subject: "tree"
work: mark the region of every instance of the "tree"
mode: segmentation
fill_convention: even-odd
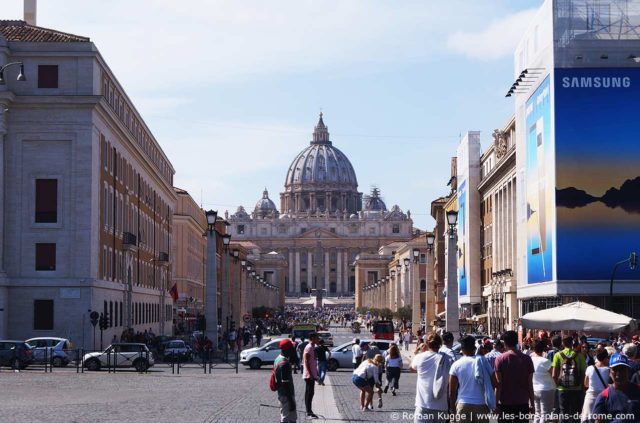
[[[394,314],[395,317],[400,320],[404,320],[408,321],[411,320],[412,316],[412,308],[409,306],[402,306],[404,307],[399,307],[397,311]]]
[[[358,314],[366,315],[369,309],[366,307],[360,306],[362,307],[358,307],[356,311],[357,311]]]
[[[393,311],[389,308],[383,308],[379,310],[379,314],[382,319],[387,320],[391,320],[394,315]]]

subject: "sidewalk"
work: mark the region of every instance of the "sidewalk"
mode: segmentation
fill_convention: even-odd
[[[327,421],[344,421],[337,409],[334,394],[333,382],[331,377],[328,372],[325,378],[325,385],[323,386],[316,385],[315,390],[315,394],[313,400],[313,407],[315,412],[320,418],[320,420]],[[301,406],[304,407],[304,402]]]
[[[409,350],[405,351],[404,343],[401,347],[400,345],[399,348],[400,352],[403,359],[404,368],[408,370],[409,366],[415,355],[414,352],[417,347],[417,345],[414,341],[413,343],[409,344]]]

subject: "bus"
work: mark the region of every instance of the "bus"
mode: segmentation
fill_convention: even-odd
[[[296,339],[308,339],[308,335],[311,333],[317,332],[317,326],[313,324],[298,324],[293,326],[292,330],[292,334],[294,335]]]
[[[394,327],[393,322],[385,320],[380,320],[382,321],[377,321],[373,323],[372,331],[374,340],[375,339],[394,340]]]

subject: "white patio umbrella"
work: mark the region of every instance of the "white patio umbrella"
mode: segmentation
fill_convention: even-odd
[[[630,324],[632,329],[634,329],[635,323],[634,319],[624,315],[615,313],[584,302],[577,301],[553,308],[538,311],[525,314],[522,318],[523,325],[528,328],[537,328],[551,330],[565,330],[582,331],[605,332],[613,332],[621,330]]]

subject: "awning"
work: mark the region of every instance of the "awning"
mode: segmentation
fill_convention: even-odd
[[[633,329],[635,325],[635,320],[625,315],[614,313],[609,311],[584,302],[577,301],[557,307],[538,311],[525,314],[522,318],[523,324],[528,328],[552,330],[593,331],[597,332],[615,332],[629,326]]]
[[[486,312],[485,314],[475,315],[470,318],[473,320],[480,320],[488,318]]]

